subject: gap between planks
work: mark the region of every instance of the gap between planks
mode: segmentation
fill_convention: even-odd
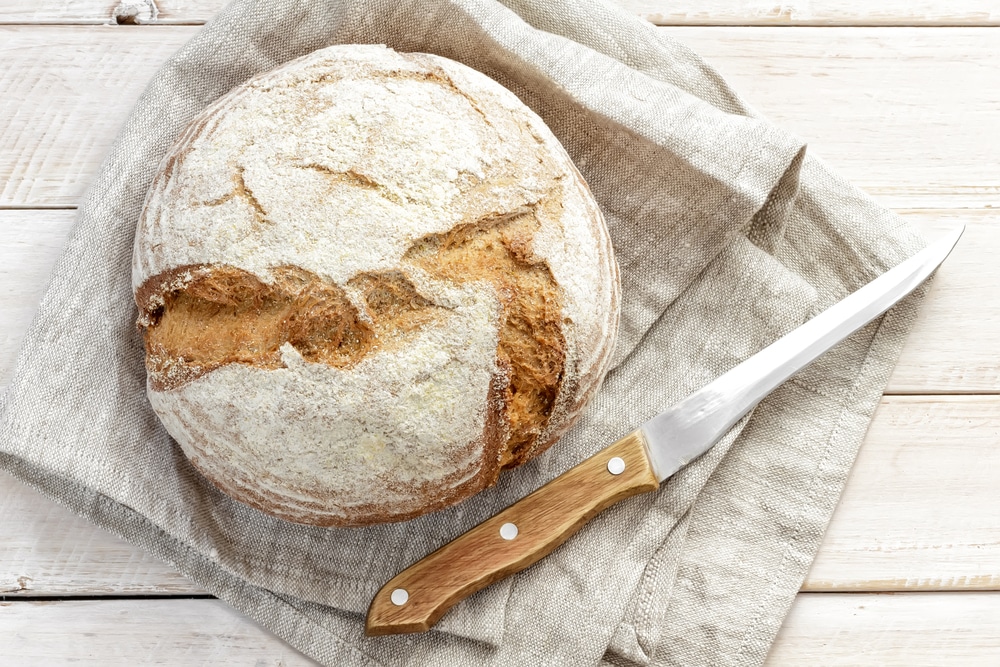
[[[715,18],[707,17],[693,17],[687,20],[675,17],[639,16],[657,27],[666,28],[817,28],[982,28],[1000,27],[1000,19],[985,19],[980,21],[967,18],[922,20],[918,17],[905,20],[890,18],[883,20],[867,18],[847,19],[803,19],[787,23],[765,17],[742,18],[738,17]],[[79,26],[141,27],[147,29],[170,27],[199,27],[205,25],[208,19],[178,19],[164,18],[149,22],[120,22],[110,19],[86,19],[80,19],[0,20],[0,26],[22,27]]]
[[[117,600],[141,601],[154,600],[214,600],[219,598],[209,593],[198,593],[196,588],[193,592],[185,593],[173,593],[151,594],[147,593],[135,594],[110,594],[106,595],[84,594],[33,595],[7,595],[0,593],[0,603],[9,602],[43,602],[76,601],[99,601],[103,602]]]
[[[913,667],[917,665],[995,665],[1000,648],[1000,593],[821,594],[798,594],[765,660],[764,667],[779,667],[805,665],[877,665],[881,667]]]

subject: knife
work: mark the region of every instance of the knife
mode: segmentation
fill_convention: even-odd
[[[601,511],[627,497],[656,490],[662,482],[711,448],[725,433],[774,389],[829,349],[890,308],[917,287],[943,262],[964,232],[963,226],[906,260],[741,363],[642,426],[401,572],[378,591],[368,611],[365,634],[376,635],[419,632],[429,629],[457,602],[494,582],[525,569],[553,551]]]

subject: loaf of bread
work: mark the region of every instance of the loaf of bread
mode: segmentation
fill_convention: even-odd
[[[198,470],[229,496],[280,518],[315,525],[359,525],[408,519],[458,502],[494,483],[500,472],[543,452],[568,428],[602,380],[617,333],[619,293],[617,270],[602,215],[575,166],[544,123],[503,86],[462,64],[432,55],[395,52],[385,47],[349,45],[322,49],[248,81],[213,104],[190,124],[160,165],[138,225],[133,261],[133,287],[145,344],[149,400],[163,424]]]

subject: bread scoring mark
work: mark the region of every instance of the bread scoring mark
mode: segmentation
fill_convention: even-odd
[[[444,68],[439,65],[435,60],[422,53],[398,53],[402,58],[426,69],[421,72],[415,72],[424,80],[431,80],[443,84],[450,90],[463,97],[489,127],[494,127],[489,116],[483,111],[475,97],[458,86]]]
[[[547,264],[533,255],[532,240],[540,225],[533,207],[525,207],[510,213],[488,215],[475,222],[458,225],[448,232],[426,236],[412,246],[404,256],[404,261],[411,262],[435,277],[456,282],[487,281],[493,285],[503,308],[497,351],[497,364],[510,375],[504,397],[511,435],[501,459],[502,467],[515,467],[537,454],[538,438],[544,431],[554,406],[564,374],[566,344],[562,331],[562,305],[558,286]]]
[[[405,80],[443,84],[445,88],[463,97],[488,126],[493,127],[490,117],[480,106],[474,95],[459,87],[444,68],[426,54],[415,53],[395,52],[404,60],[421,69],[407,69],[402,67],[386,69],[383,63],[370,70],[364,72],[363,77],[367,80],[380,80],[384,81]],[[305,78],[295,78],[288,81],[273,81],[251,82],[247,84],[247,89],[255,89],[265,93],[277,88],[297,89],[305,85],[316,86],[326,84],[335,84],[355,77],[354,73],[322,71]]]
[[[309,164],[293,165],[297,168],[312,170],[322,174],[334,183],[351,185],[374,191],[384,198],[396,204],[403,205],[407,202],[406,198],[394,192],[371,177],[353,168],[343,171],[339,171],[317,163],[307,163]]]
[[[253,212],[256,223],[259,225],[272,223],[268,218],[268,214],[254,194],[252,190],[247,186],[245,179],[245,168],[241,165],[236,168],[234,176],[234,182],[235,184],[234,193],[246,200]]]
[[[237,165],[232,177],[233,189],[221,196],[211,200],[197,202],[197,206],[212,207],[219,206],[239,197],[247,202],[253,214],[255,225],[273,224],[269,217],[268,213],[249,187],[247,186],[245,178],[245,166]]]
[[[230,201],[236,197],[236,191],[234,189],[221,196],[214,199],[200,202],[197,203],[198,206],[211,207],[219,206]]]
[[[235,363],[270,369],[283,367],[281,347],[289,343],[308,361],[346,369],[356,364],[372,350],[438,319],[444,310],[418,294],[409,279],[400,271],[363,272],[348,283],[362,294],[367,311],[360,315],[342,287],[295,266],[273,268],[274,282],[269,285],[247,271],[229,266],[188,266],[161,275],[148,282],[136,296],[142,310],[138,327],[144,330],[147,370],[151,385],[157,392],[176,388],[222,366]],[[187,280],[177,280],[185,273]]]

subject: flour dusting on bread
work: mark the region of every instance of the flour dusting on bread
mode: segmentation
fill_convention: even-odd
[[[187,128],[159,168],[139,223],[133,260],[133,284],[146,344],[149,399],[164,425],[199,470],[232,497],[279,517],[319,525],[357,525],[407,519],[457,502],[494,483],[500,471],[538,455],[567,429],[601,381],[617,334],[618,272],[600,211],[565,151],[541,120],[504,87],[462,64],[429,54],[403,54],[381,46],[352,45],[325,48],[248,81],[209,107]]]

